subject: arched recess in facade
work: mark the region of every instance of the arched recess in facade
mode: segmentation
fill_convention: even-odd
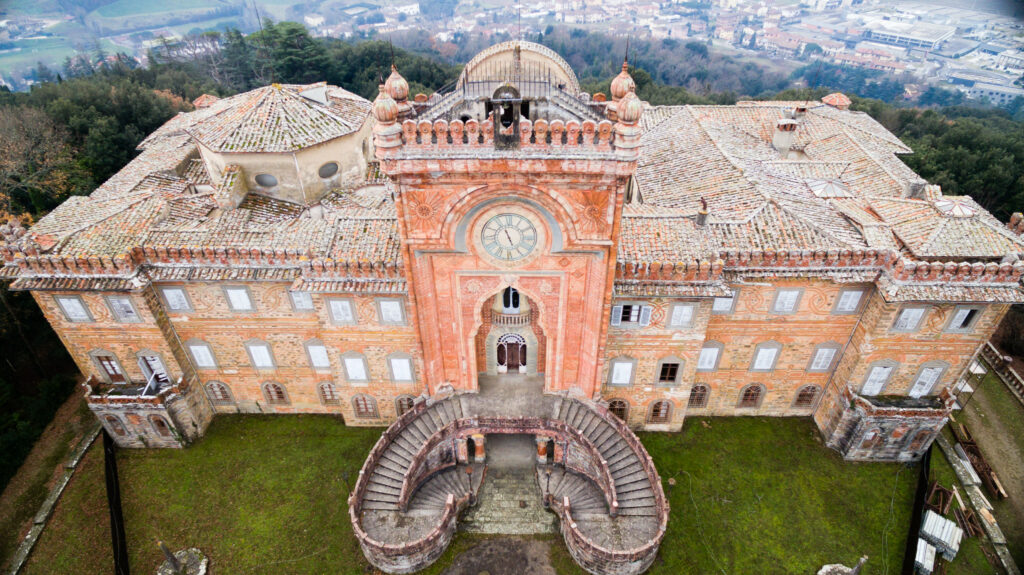
[[[441,231],[441,237],[446,239],[458,252],[468,252],[472,241],[467,235],[473,226],[473,222],[478,215],[493,206],[503,203],[520,203],[540,216],[548,232],[551,252],[556,253],[572,247],[579,235],[570,222],[574,221],[572,208],[565,199],[556,194],[528,186],[502,184],[498,186],[485,186],[464,191],[444,215],[444,224]]]
[[[524,373],[528,375],[537,375],[545,372],[547,359],[547,339],[540,319],[541,309],[529,295],[511,286],[507,286],[483,300],[479,309],[478,324],[474,337],[478,371],[491,375],[502,373]],[[501,366],[509,367],[507,343],[520,340],[525,347],[525,370],[518,370],[519,362],[512,369],[502,370]],[[506,290],[516,290],[520,302],[519,313],[504,313],[502,302]],[[502,343],[506,343],[505,358],[501,358],[500,347]]]

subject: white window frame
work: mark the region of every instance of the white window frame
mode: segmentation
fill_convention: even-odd
[[[341,355],[342,359],[342,366],[345,376],[347,382],[354,384],[369,384],[371,377],[368,362],[364,355],[357,352],[347,352]],[[351,375],[349,360],[362,362],[363,378],[356,378]]]
[[[770,373],[775,370],[780,358],[783,347],[779,342],[773,341],[759,343],[755,348],[749,368],[750,372]],[[762,352],[772,351],[774,352],[771,359],[771,365],[767,367],[762,366],[758,368],[758,363]]]
[[[386,360],[390,378],[392,382],[399,383],[412,383],[416,381],[415,365],[411,355],[403,353],[394,353],[387,356]],[[409,378],[399,378],[394,362],[403,361],[407,362]]]
[[[358,318],[355,304],[353,298],[332,297],[327,299],[328,313],[332,324],[337,325],[358,325]],[[335,304],[343,304],[348,306],[351,319],[345,319],[337,317],[335,313]]]
[[[894,333],[913,333],[918,332],[926,320],[930,306],[922,305],[908,305],[900,308],[891,326],[890,331]],[[897,327],[900,323],[904,313],[911,310],[920,310],[921,314],[914,326],[905,328]]]
[[[798,313],[804,290],[804,288],[777,288],[772,302],[771,313],[778,315],[792,315]],[[794,300],[793,299],[792,309],[779,309],[780,302],[785,296],[787,299],[792,292]]]
[[[143,320],[130,296],[128,295],[107,295],[105,298],[107,305],[111,312],[113,318],[120,323],[141,323]],[[115,302],[119,302],[126,303],[131,310],[132,317],[128,317],[122,314]]]
[[[333,367],[330,358],[330,351],[320,339],[312,339],[304,342],[304,348],[306,352],[310,367],[316,370],[329,370]],[[326,365],[317,365],[312,348],[322,348],[323,352],[323,358],[326,359]]]
[[[632,386],[636,379],[637,359],[626,356],[621,356],[610,360],[609,365],[608,374],[607,378],[608,386],[615,387],[625,387]],[[626,365],[629,364],[629,381],[625,383],[615,382],[616,370],[616,365]]]
[[[724,351],[724,344],[713,340],[705,341],[698,356],[698,362],[696,368],[696,372],[713,372],[718,370]],[[710,368],[706,365],[702,366],[702,359],[706,350],[715,348],[716,352],[713,364]]]
[[[304,291],[289,291],[289,297],[292,305],[293,311],[300,312],[308,312],[315,311],[315,306],[312,294],[312,292]],[[297,297],[308,297],[308,307],[302,306],[296,298]]]
[[[908,392],[909,397],[914,398],[918,398],[933,395],[934,390],[939,388],[949,368],[949,364],[942,361],[930,361],[923,363],[914,376],[910,390]],[[939,370],[933,381],[925,387],[920,387],[919,385],[926,370],[935,370]]]
[[[382,325],[406,325],[406,316],[404,302],[401,298],[376,298],[375,302],[378,316],[378,322]],[[399,314],[399,319],[385,319],[385,306],[395,305]]]
[[[666,327],[670,329],[685,329],[692,328],[695,322],[698,311],[698,304],[690,302],[679,302],[670,304],[666,320]],[[680,323],[674,322],[676,310],[689,309],[689,315],[686,320]]]
[[[624,302],[613,306],[611,316],[611,325],[616,327],[627,328],[637,328],[649,326],[652,313],[652,307],[639,302]],[[630,306],[630,319],[623,319],[623,306]],[[636,318],[633,320],[633,309],[636,308]]]
[[[160,295],[167,311],[178,313],[193,312],[194,308],[187,291],[184,286],[163,286],[159,288]],[[186,307],[174,307],[171,300],[167,294],[169,292],[180,292],[184,303]]]
[[[233,285],[229,286],[223,286],[223,291],[226,302],[230,311],[238,313],[252,313],[256,311],[255,303],[251,291],[247,286],[239,285]],[[246,299],[247,307],[236,307],[236,302],[231,295],[239,293],[244,294]]]
[[[740,289],[732,288],[733,293],[731,297],[714,297],[712,303],[712,309],[711,313],[714,315],[730,315],[735,312],[736,306],[740,291]],[[729,305],[728,309],[715,309],[717,304],[724,300],[729,300]]]
[[[245,348],[250,360],[251,365],[254,369],[261,370],[273,370],[277,368],[277,365],[271,344],[267,341],[256,339],[252,339],[245,342]],[[257,353],[254,351],[259,348],[265,348],[266,352],[266,359],[269,363],[260,365],[257,360]]]
[[[218,369],[218,362],[212,347],[208,342],[201,340],[189,340],[184,343],[189,355],[197,369]],[[211,364],[207,365],[203,364],[196,355],[193,347],[204,347],[211,360]]]
[[[892,360],[879,360],[881,361],[872,362],[869,366],[859,389],[859,395],[871,397],[881,395],[896,374],[899,368],[899,363]],[[876,389],[868,393],[867,386],[871,380],[874,370],[881,368],[888,368],[889,371],[885,378]]]
[[[817,345],[814,349],[805,370],[810,373],[827,373],[833,371],[838,362],[842,348],[840,344],[836,342],[828,342]],[[828,363],[824,368],[820,367],[815,368],[819,353],[826,350],[832,350],[833,354]]]
[[[977,305],[958,305],[953,310],[945,327],[944,332],[949,333],[954,333],[965,334],[973,332],[976,325],[984,312],[984,307]],[[965,327],[954,327],[953,322],[961,312],[968,312],[973,309],[976,312]]]
[[[837,315],[854,315],[860,312],[867,298],[868,289],[864,288],[845,287],[840,289],[830,314]],[[841,309],[840,305],[846,295],[856,293],[860,295],[853,309]]]
[[[84,300],[80,295],[55,295],[53,297],[66,320],[73,323],[90,323],[95,321],[94,318]],[[69,313],[69,306],[79,306],[75,313]],[[83,315],[78,315],[77,311],[81,311]]]
[[[171,377],[162,355],[149,349],[141,350],[136,353],[136,361],[145,376],[147,371],[153,372],[152,368],[144,358],[148,357],[152,357],[156,359],[162,372],[168,383],[171,383]],[[146,376],[148,380],[152,373]]]

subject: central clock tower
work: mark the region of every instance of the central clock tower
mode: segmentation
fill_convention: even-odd
[[[544,349],[529,351],[526,362],[538,362],[528,372],[543,374],[545,391],[575,390],[589,397],[597,394],[614,278],[620,215],[637,160],[641,104],[631,92],[614,105],[616,123],[609,120],[604,106],[588,104],[579,94],[566,94],[564,86],[528,84],[531,92],[507,102],[525,91],[516,87],[515,78],[471,80],[473,61],[466,68],[455,93],[433,99],[402,121],[395,102],[384,88],[374,104],[376,155],[393,188],[410,304],[421,342],[426,385],[430,394],[446,383],[460,390],[477,390],[479,374],[484,372],[481,331],[496,322],[492,302],[510,287],[529,304],[529,320]],[[551,62],[563,74],[567,65]]]

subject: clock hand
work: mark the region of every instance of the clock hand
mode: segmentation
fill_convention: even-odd
[[[514,242],[513,242],[507,229],[503,230],[509,242],[510,247],[514,247]]]

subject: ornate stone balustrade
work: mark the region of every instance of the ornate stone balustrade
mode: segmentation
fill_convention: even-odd
[[[531,318],[530,313],[526,312],[522,313],[510,314],[494,311],[492,311],[491,318],[492,324],[498,326],[510,327],[525,326],[530,324]]]
[[[569,498],[565,497],[560,501],[556,500],[551,502],[551,507],[559,517],[561,532],[572,557],[580,565],[590,573],[629,574],[637,574],[646,571],[654,561],[664,535],[664,527],[660,530],[658,536],[639,548],[627,550],[612,550],[598,545],[583,534],[573,519]],[[666,519],[668,514],[666,507],[665,514]]]
[[[521,120],[518,126],[519,150],[542,150],[562,148],[568,150],[609,152],[614,150],[615,124],[607,120],[597,122],[590,120],[580,122],[555,120],[551,122],[542,119],[537,121]],[[465,122],[456,119],[450,123],[444,120],[428,121],[405,120],[401,126],[402,142],[406,149],[483,148],[495,146],[495,134],[509,136],[515,133],[515,126],[504,127],[489,118],[482,122],[472,119]]]

